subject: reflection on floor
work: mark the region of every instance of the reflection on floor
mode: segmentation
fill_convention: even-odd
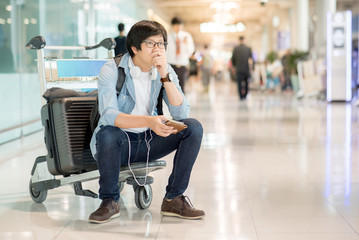
[[[134,194],[131,186],[125,186],[120,199],[121,216],[106,224],[99,225],[87,223],[88,215],[97,208],[100,202],[98,199],[75,196],[71,185],[51,190],[43,204],[34,203],[30,197],[28,189],[31,169],[35,158],[46,153],[42,133],[37,133],[19,140],[0,146],[0,182],[1,186],[0,201],[0,239],[87,239],[197,239],[284,240],[350,240],[359,239],[359,132],[358,124],[359,114],[358,108],[351,104],[340,103],[330,104],[313,99],[296,100],[292,94],[283,94],[252,91],[247,100],[239,103],[235,85],[231,83],[216,82],[207,94],[188,90],[188,96],[192,105],[191,117],[199,119],[203,124],[205,131],[201,152],[194,168],[189,188],[186,193],[191,199],[195,207],[206,210],[206,219],[193,221],[160,216],[160,206],[171,167],[172,154],[165,158],[168,164],[167,168],[151,173],[155,180],[153,184],[153,202],[148,210],[139,210],[134,203]],[[97,180],[85,182],[84,187],[97,192],[98,188]]]

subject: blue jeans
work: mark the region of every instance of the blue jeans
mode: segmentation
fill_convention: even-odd
[[[100,174],[99,183],[99,199],[111,198],[118,202],[119,196],[119,189],[118,184],[121,165],[128,165],[129,145],[126,133],[127,133],[130,139],[130,144],[131,148],[130,159],[131,163],[136,162],[146,162],[147,158],[147,147],[145,137],[149,142],[152,133],[152,139],[150,143],[149,161],[157,160],[177,150],[174,159],[172,172],[169,178],[165,197],[171,199],[184,193],[188,186],[192,168],[196,160],[201,144],[203,133],[202,125],[196,119],[184,119],[183,122],[189,127],[176,134],[172,134],[167,137],[163,137],[159,136],[150,130],[140,133],[124,132],[120,128],[112,126],[102,126],[96,136],[97,144],[96,143],[97,153],[96,158]]]

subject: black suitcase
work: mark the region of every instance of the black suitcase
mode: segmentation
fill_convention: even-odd
[[[92,133],[90,127],[90,117],[91,111],[95,103],[96,99],[95,97],[69,97],[65,98],[59,98],[51,101],[42,107],[41,112],[42,125],[44,126],[46,147],[48,152],[46,158],[49,172],[53,175],[62,175],[66,176],[72,174],[77,174],[98,169],[97,168],[97,164],[92,156],[89,144],[92,136]]]

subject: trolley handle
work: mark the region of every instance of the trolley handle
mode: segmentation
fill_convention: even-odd
[[[107,49],[108,50],[114,49],[116,45],[116,41],[112,38],[105,38],[107,39],[103,39],[99,44],[92,46],[85,46],[85,49],[88,50],[95,49],[101,46]]]
[[[93,46],[46,46],[46,41],[44,37],[40,36],[35,36],[24,46],[30,49],[34,49],[37,50],[42,49],[63,50],[90,50],[102,47],[106,48],[107,50],[111,50],[115,48],[116,44],[115,40],[113,38],[109,38],[103,39],[100,43]]]

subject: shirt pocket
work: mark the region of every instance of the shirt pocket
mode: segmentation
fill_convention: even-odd
[[[120,94],[118,97],[118,106],[120,111],[122,111],[122,110],[128,101],[129,97],[127,94],[121,93]]]
[[[125,113],[129,114],[133,109],[134,105],[134,103],[130,95],[129,95],[125,93],[120,93],[120,95],[118,97],[118,107],[119,111]]]

